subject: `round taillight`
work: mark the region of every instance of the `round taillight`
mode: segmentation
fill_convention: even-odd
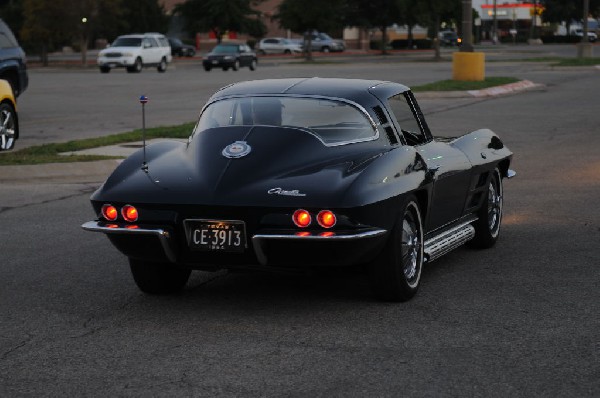
[[[121,209],[121,213],[124,219],[129,222],[135,222],[138,218],[138,212],[136,208],[134,206],[130,205],[126,205]]]
[[[106,205],[103,205],[101,211],[102,215],[105,219],[109,221],[113,221],[117,219],[118,215],[118,211],[117,211],[116,207],[113,206],[108,204],[104,204]]]
[[[323,210],[319,212],[317,216],[317,220],[320,226],[324,228],[332,228],[336,223],[336,217],[334,213],[328,210]]]
[[[305,210],[301,209],[297,209],[294,213],[292,218],[295,225],[301,228],[307,227],[310,225],[311,221],[311,216],[309,212]]]

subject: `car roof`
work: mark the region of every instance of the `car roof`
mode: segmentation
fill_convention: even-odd
[[[409,90],[409,88],[401,84],[387,81],[377,80],[311,77],[313,78],[292,78],[245,81],[232,84],[223,88],[212,96],[211,100],[231,96],[258,95],[283,95],[318,96],[349,99],[358,103],[364,102],[366,97],[372,99],[371,94],[381,97],[385,97]]]

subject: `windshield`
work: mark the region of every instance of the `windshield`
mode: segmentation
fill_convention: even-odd
[[[194,134],[198,133],[210,128],[246,125],[257,125],[295,127],[314,135],[326,145],[337,145],[346,143],[371,140],[377,138],[377,131],[369,117],[355,106],[351,104],[337,100],[317,98],[262,96],[256,97],[230,98],[214,102],[207,107],[202,114]],[[279,129],[273,132],[279,134],[285,134],[285,130]]]
[[[121,37],[116,39],[111,46],[112,47],[140,47],[142,43],[142,39],[140,38],[125,38]]]

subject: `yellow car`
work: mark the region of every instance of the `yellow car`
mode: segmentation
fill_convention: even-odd
[[[18,121],[16,103],[12,89],[9,83],[4,80],[0,80],[0,151],[13,149],[15,141],[18,137]]]

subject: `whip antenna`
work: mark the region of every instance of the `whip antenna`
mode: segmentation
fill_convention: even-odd
[[[145,105],[148,101],[148,97],[145,95],[141,95],[139,99],[139,100],[142,105],[142,125],[143,147],[143,157],[142,170],[146,172],[148,171],[148,166],[146,160],[146,142],[145,121]]]

